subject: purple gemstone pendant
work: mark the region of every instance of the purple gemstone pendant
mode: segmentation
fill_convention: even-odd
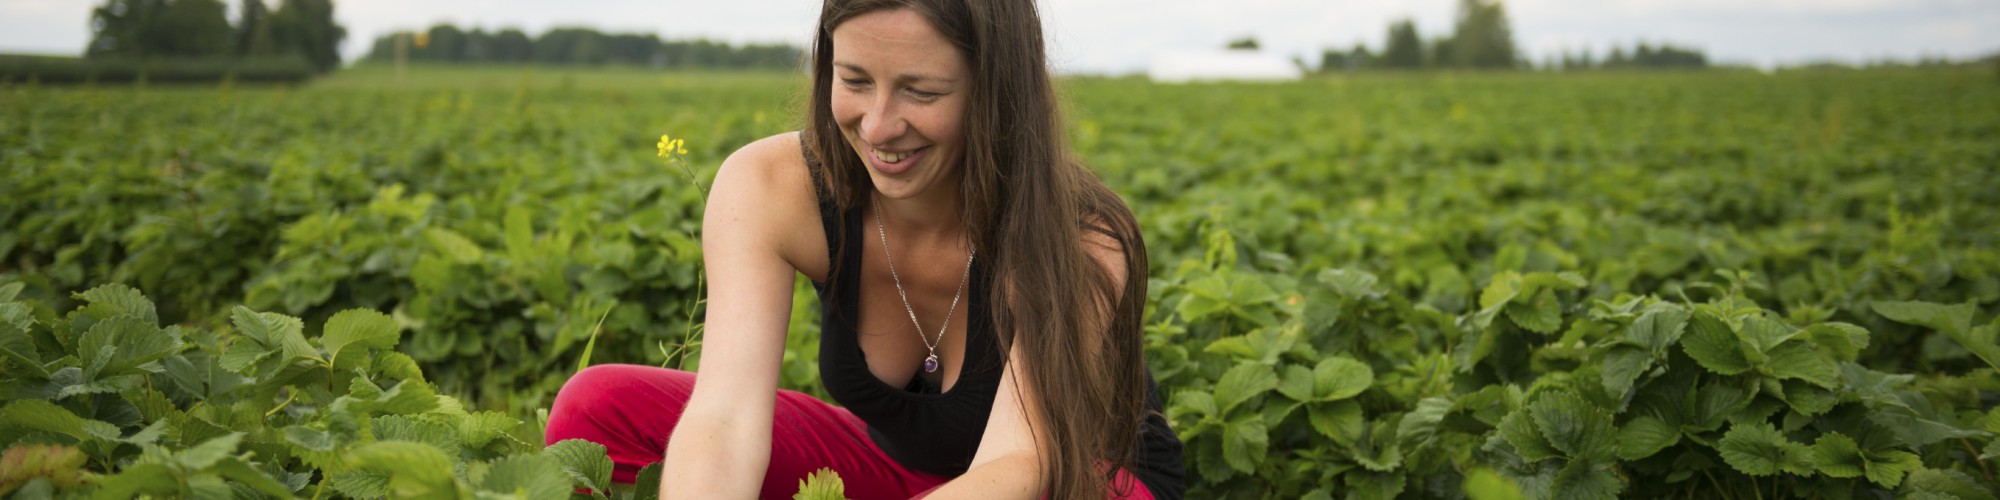
[[[935,355],[931,355],[924,361],[923,368],[926,373],[932,373],[937,371],[939,367],[938,359]]]

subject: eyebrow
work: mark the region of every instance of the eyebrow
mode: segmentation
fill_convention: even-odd
[[[901,75],[895,80],[902,82],[934,81],[945,84],[955,84],[957,80],[936,75],[919,73]],[[839,61],[833,61],[833,65],[866,75],[870,73],[860,66],[849,62]]]

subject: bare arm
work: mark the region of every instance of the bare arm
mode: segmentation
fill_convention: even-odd
[[[1042,431],[1049,427],[1040,417],[1041,397],[1025,382],[1029,372],[1021,368],[1032,361],[1022,354],[1017,344],[1011,351],[980,445],[967,472],[931,493],[927,498],[944,499],[996,499],[1001,498],[1034,500],[1043,496],[1044,474],[1041,463],[1047,456],[1048,437]],[[1085,231],[1086,247],[1091,257],[1112,276],[1113,290],[1123,291],[1127,273],[1122,246],[1108,236]],[[1116,303],[1122,292],[1115,292],[1110,303]],[[1111,311],[1103,311],[1107,318]]]
[[[1042,494],[1043,474],[1040,463],[1045,438],[1031,429],[1046,429],[1038,413],[1030,410],[1029,405],[1040,405],[1032,397],[1024,401],[1022,397],[1032,395],[1018,380],[1027,375],[1016,368],[1025,362],[1016,346],[1004,371],[990,416],[979,447],[968,471],[939,488],[926,497],[934,499],[1036,499]]]
[[[799,203],[790,184],[803,184],[803,180],[784,179],[785,171],[776,164],[786,141],[767,139],[743,148],[726,160],[717,175],[704,215],[702,245],[709,286],[701,363],[693,393],[668,443],[661,489],[662,498],[755,498],[769,465],[774,408],[791,300],[794,267],[786,257],[787,235],[798,233],[791,222]]]

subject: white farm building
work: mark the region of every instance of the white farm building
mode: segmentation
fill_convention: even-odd
[[[1154,81],[1176,83],[1199,81],[1293,81],[1303,78],[1303,71],[1292,62],[1279,56],[1248,50],[1207,50],[1162,53],[1154,57],[1148,71],[1149,78]]]

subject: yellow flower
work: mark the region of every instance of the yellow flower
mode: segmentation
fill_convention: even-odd
[[[663,134],[656,146],[658,149],[658,156],[662,158],[668,158],[675,154],[684,155],[688,152],[684,147],[684,140],[680,139],[673,139],[668,135]]]

